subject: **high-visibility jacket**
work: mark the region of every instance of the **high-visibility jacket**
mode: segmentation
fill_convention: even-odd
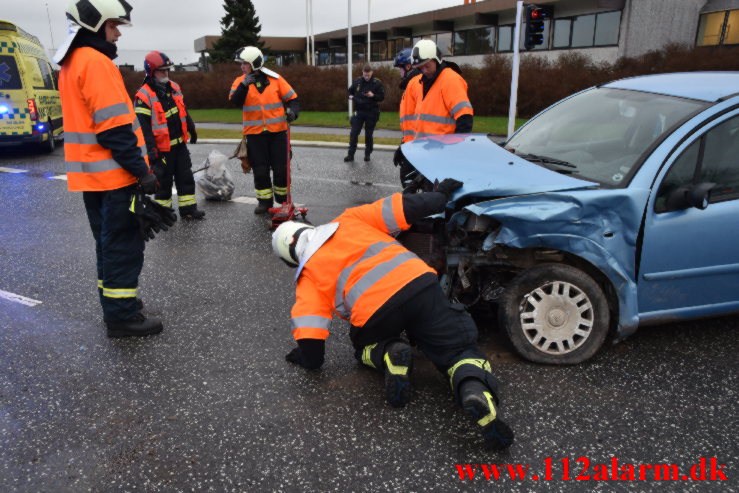
[[[464,115],[473,115],[473,110],[467,92],[467,84],[461,76],[450,67],[443,68],[425,96],[423,94],[423,86],[420,79],[411,81],[406,92],[413,91],[409,96],[413,98],[408,104],[413,105],[410,125],[409,140],[434,135],[451,134],[455,132],[456,124],[456,119]]]
[[[306,262],[299,274],[296,290],[296,300],[291,313],[294,339],[327,339],[333,313],[359,327],[363,326],[378,309],[407,284],[425,273],[436,273],[433,269],[394,239],[390,234],[410,227],[405,218],[402,195],[398,193],[370,204],[348,209],[333,221],[339,223],[337,230]]]
[[[114,159],[111,151],[97,143],[97,134],[122,125],[131,124],[144,159],[148,163],[145,141],[130,98],[127,93],[120,71],[106,55],[90,47],[79,47],[68,55],[59,72],[59,86],[64,122],[64,148],[69,191],[101,191],[118,189],[137,182],[137,178],[118,164]]]
[[[180,87],[177,83],[170,81],[171,86],[173,91],[172,96],[176,106],[168,111],[165,111],[161,102],[154,91],[146,84],[142,85],[136,94],[136,98],[148,106],[151,118],[152,130],[155,140],[157,149],[161,152],[170,152],[171,146],[182,142],[187,143],[188,139],[187,124],[187,113],[182,92]],[[167,120],[175,111],[179,114],[182,130],[182,138],[175,140],[170,139],[168,124]],[[144,108],[137,108],[136,112],[142,114]]]
[[[275,77],[265,74],[268,79],[269,83],[261,94],[256,86],[261,81],[250,85],[244,102],[242,122],[244,135],[258,134],[264,131],[278,132],[287,130],[287,123],[284,105],[287,101],[297,98],[297,94],[285,79],[279,76]],[[234,93],[239,84],[244,80],[245,76],[236,78],[232,84],[229,99]]]
[[[415,136],[415,107],[419,89],[421,88],[420,80],[423,75],[419,74],[410,79],[402,96],[399,109],[400,124],[400,128],[402,132],[402,142],[404,143],[413,140]]]

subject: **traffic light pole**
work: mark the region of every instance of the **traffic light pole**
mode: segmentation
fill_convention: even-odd
[[[512,70],[511,90],[509,112],[507,139],[509,139],[514,133],[516,115],[517,101],[517,96],[519,72],[519,50],[524,1],[517,1],[516,16],[516,22],[514,32],[514,45],[513,49]]]

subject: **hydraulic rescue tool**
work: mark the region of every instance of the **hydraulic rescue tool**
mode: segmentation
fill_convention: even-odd
[[[284,222],[294,220],[299,213],[304,221],[308,210],[306,207],[298,207],[292,202],[291,189],[291,146],[290,127],[288,124],[287,135],[287,191],[286,200],[279,207],[271,208],[268,211],[271,216],[271,228],[275,229]]]

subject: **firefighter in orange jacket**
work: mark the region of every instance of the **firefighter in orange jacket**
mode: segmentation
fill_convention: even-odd
[[[432,40],[424,39],[417,42],[411,51],[412,66],[420,72],[420,76],[416,76],[409,82],[400,111],[401,122],[405,122],[403,137],[403,143],[424,137],[456,133],[471,133],[473,126],[473,109],[467,93],[467,84],[461,76],[461,70],[458,65],[452,62],[442,61],[440,51]],[[403,157],[399,146],[394,157],[394,163],[401,166],[401,180],[404,186],[408,185],[406,177],[412,176],[414,169]]]
[[[287,197],[288,124],[297,119],[299,112],[299,104],[296,93],[285,79],[276,73],[264,67],[264,56],[258,48],[248,45],[237,52],[236,61],[240,62],[243,75],[234,80],[229,95],[232,104],[243,108],[243,133],[246,137],[247,151],[254,174],[254,183],[258,204],[254,211],[255,214],[265,214],[273,205],[273,199],[279,203],[284,203]]]
[[[149,160],[160,183],[160,188],[154,197],[157,202],[167,207],[172,207],[172,186],[174,181],[177,191],[180,216],[185,219],[204,219],[205,213],[197,208],[191,158],[186,146],[188,142],[195,144],[197,140],[194,122],[187,112],[180,86],[169,78],[169,72],[173,65],[170,59],[163,52],[153,51],[145,56],[144,66],[146,77],[135,98],[135,110],[142,128],[149,154]]]
[[[156,192],[157,180],[149,169],[144,138],[119,71],[112,61],[116,56],[116,41],[120,35],[119,24],[130,24],[131,6],[124,0],[88,0],[82,9],[81,2],[70,2],[66,12],[70,23],[69,35],[53,59],[62,66],[59,75],[59,88],[62,102],[65,136],[64,148],[69,191],[83,191],[83,199],[96,245],[99,294],[109,337],[144,336],[162,332],[162,323],[158,320],[145,317],[140,311],[142,304],[137,298],[138,279],[144,260],[144,239],[134,214],[129,210],[137,188],[148,194]]]
[[[418,69],[412,67],[412,48],[405,48],[396,55],[394,66],[399,69],[401,76],[400,88],[403,92],[399,106],[400,126],[402,133],[402,139],[401,144],[412,140],[415,134],[414,130],[415,118],[414,112],[415,98],[408,89],[409,84],[412,88],[416,88],[421,75]],[[399,166],[401,185],[405,188],[411,183],[413,176],[411,173],[415,170],[403,157],[400,146],[395,152],[393,161],[396,166]]]
[[[309,369],[321,368],[324,360],[324,350],[333,312],[351,323],[350,335],[357,359],[367,366],[384,372],[386,400],[394,407],[406,406],[410,398],[410,375],[413,364],[412,349],[400,336],[404,332],[449,380],[457,401],[475,419],[488,446],[498,449],[507,448],[513,441],[514,434],[498,414],[497,385],[489,363],[476,346],[477,330],[474,322],[461,305],[451,304],[443,293],[434,270],[395,240],[391,234],[410,228],[411,224],[431,214],[442,212],[451,194],[463,184],[450,178],[436,185],[436,191],[420,194],[396,194],[371,204],[348,209],[329,224],[316,227],[293,221],[283,223],[274,231],[272,242],[274,252],[289,265],[297,266],[296,300],[292,310],[292,332],[298,346],[286,356],[287,360]]]

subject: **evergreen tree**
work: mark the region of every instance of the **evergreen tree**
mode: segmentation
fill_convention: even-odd
[[[222,31],[221,37],[214,45],[213,49],[208,52],[213,63],[233,61],[235,52],[240,48],[246,46],[256,46],[263,50],[263,44],[260,39],[261,26],[253,4],[251,0],[224,0],[224,9],[226,13],[221,19]]]

